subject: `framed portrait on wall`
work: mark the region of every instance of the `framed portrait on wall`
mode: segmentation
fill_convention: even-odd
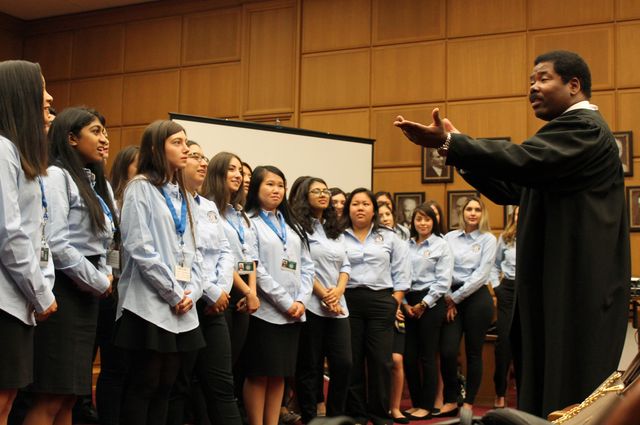
[[[411,220],[412,215],[415,208],[423,203],[425,198],[425,194],[421,192],[396,192],[394,195],[394,200],[397,211],[397,218],[398,224],[409,225]]]
[[[622,132],[613,132],[619,152],[619,156],[621,160],[625,177],[633,176],[633,158],[632,131],[626,131]]]
[[[447,191],[447,214],[449,226],[449,230],[459,229],[461,224],[459,220],[462,210],[470,197],[479,197],[480,193],[472,190],[470,191]]]
[[[453,167],[445,165],[446,159],[445,157],[441,156],[435,148],[428,148],[422,147],[422,154],[421,169],[422,183],[447,183],[453,181]]]
[[[626,188],[627,192],[627,202],[629,218],[629,226],[631,231],[640,231],[640,186],[631,186]]]

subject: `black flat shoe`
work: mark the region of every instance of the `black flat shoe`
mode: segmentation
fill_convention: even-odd
[[[405,416],[406,417],[413,421],[427,420],[432,418],[432,413],[430,412],[422,416],[418,416],[407,412],[402,412]]]
[[[401,416],[403,417],[392,417],[394,423],[403,424],[409,424],[411,420],[409,417]]]
[[[458,416],[459,412],[459,407],[455,407],[457,408],[445,412],[441,411],[437,414],[433,413],[432,416],[440,418],[441,417],[454,417]]]

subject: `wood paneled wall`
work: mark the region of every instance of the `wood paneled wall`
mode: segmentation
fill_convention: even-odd
[[[20,57],[40,62],[57,109],[73,104],[88,104],[101,110],[107,116],[114,155],[122,146],[137,143],[146,124],[172,111],[209,116],[271,122],[277,119],[286,125],[376,139],[374,162],[374,189],[395,192],[423,192],[446,207],[447,191],[471,188],[456,174],[452,184],[422,184],[420,178],[420,150],[406,141],[391,123],[398,113],[412,120],[428,121],[431,109],[437,106],[463,131],[477,137],[507,136],[519,143],[543,124],[533,116],[527,101],[528,77],[535,56],[547,50],[560,48],[578,51],[588,62],[593,73],[593,98],[614,131],[632,130],[635,134],[634,159],[635,176],[627,179],[627,185],[640,185],[640,17],[640,2],[633,0],[462,0],[221,0],[214,2],[203,0],[162,0],[154,3],[23,23],[0,15],[0,59]],[[498,231],[503,227],[502,208],[490,204],[491,224]],[[640,250],[633,249],[633,274],[640,275]],[[640,244],[640,232],[632,234],[633,248]]]

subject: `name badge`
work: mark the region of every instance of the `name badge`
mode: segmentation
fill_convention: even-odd
[[[113,268],[114,269],[120,269],[120,258],[119,251],[117,250],[109,250],[107,254],[107,265]]]
[[[476,244],[472,245],[472,251],[475,253],[479,253],[481,250],[481,246],[479,244]]]
[[[40,250],[40,265],[45,268],[48,264],[49,258],[49,248],[46,244],[42,244]]]
[[[376,235],[374,238],[374,242],[379,245],[383,244],[384,240],[383,236],[381,235]]]
[[[190,282],[191,280],[191,269],[183,266],[176,265],[174,270],[175,278],[179,281],[186,282]]]
[[[237,270],[238,274],[243,275],[249,274],[254,271],[254,263],[251,261],[241,261],[237,263]]]
[[[287,271],[295,271],[297,267],[297,263],[294,261],[284,258],[282,261],[281,265],[281,269]]]

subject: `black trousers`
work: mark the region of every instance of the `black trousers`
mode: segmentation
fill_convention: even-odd
[[[436,357],[439,349],[441,329],[445,320],[446,310],[444,299],[440,298],[433,307],[427,308],[419,319],[412,319],[406,316],[406,337],[404,359],[404,367],[413,407],[426,409],[432,411],[436,395],[438,378]],[[419,303],[428,292],[428,288],[424,290],[409,292],[406,296],[407,302],[412,306]]]
[[[515,281],[508,279],[502,279],[501,284],[494,289],[497,299],[497,338],[495,348],[495,364],[494,382],[496,395],[500,397],[505,396],[507,384],[508,372],[512,357],[510,340],[509,337],[513,313],[514,299]]]
[[[368,417],[375,425],[393,423],[389,416],[391,376],[392,367],[393,329],[397,305],[390,289],[376,291],[366,288],[354,288],[346,290],[345,294],[350,314],[353,367],[351,377],[351,382],[347,400],[347,414],[362,422]]]
[[[234,391],[234,382],[232,372],[232,351],[228,328],[224,314],[208,315],[203,314],[204,303],[198,302],[200,327],[207,345],[203,348],[188,355],[184,362],[171,394],[167,425],[182,425],[184,421],[184,413],[187,400],[195,400],[194,418],[198,424],[210,422],[215,425],[242,425],[241,419]],[[199,410],[204,406],[197,400],[203,400],[206,411]],[[194,395],[197,391],[202,393]],[[196,381],[194,385],[194,376]]]
[[[465,350],[467,362],[466,392],[465,403],[473,404],[482,380],[482,351],[485,337],[493,316],[493,301],[487,287],[484,285],[456,306],[458,313],[453,321],[443,325],[441,339],[441,369],[444,386],[444,403],[453,403],[457,401],[459,390],[457,378],[457,359],[463,333],[465,338]]]
[[[326,405],[327,416],[337,416],[344,415],[350,376],[352,367],[352,356],[350,323],[348,318],[330,318],[319,316],[307,310],[306,315],[306,322],[302,325],[298,354],[296,376],[296,394],[303,422],[308,423],[316,416],[317,408],[317,403],[323,401],[317,397],[317,390],[319,385],[323,385],[323,359],[326,354],[330,371],[330,380]]]

